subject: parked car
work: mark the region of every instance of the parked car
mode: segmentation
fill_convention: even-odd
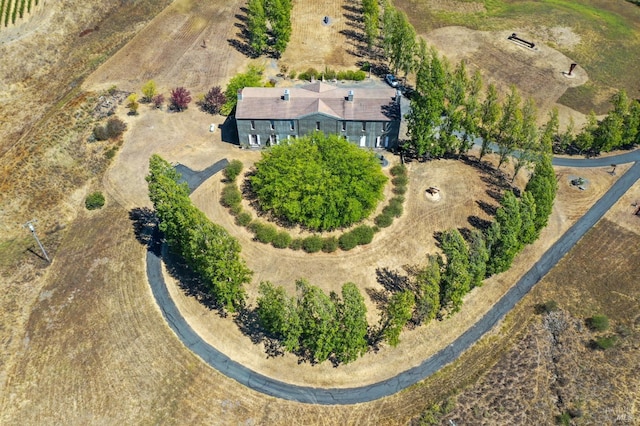
[[[388,74],[385,76],[385,80],[391,87],[395,88],[398,87],[399,83],[396,77],[392,74]]]

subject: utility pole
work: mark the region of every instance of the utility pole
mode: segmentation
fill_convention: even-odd
[[[23,225],[23,228],[28,228],[31,232],[33,236],[38,244],[44,255],[44,256],[48,263],[51,263],[50,259],[44,247],[38,237],[35,230],[34,223],[37,223],[37,220],[34,219],[27,222]]]

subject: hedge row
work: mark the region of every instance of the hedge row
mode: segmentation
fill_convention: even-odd
[[[381,214],[374,218],[375,226],[360,225],[338,237],[331,236],[325,237],[314,235],[303,238],[293,238],[286,230],[279,231],[274,225],[253,219],[251,213],[244,211],[241,204],[242,195],[235,181],[242,171],[242,163],[237,160],[233,160],[224,171],[227,182],[222,191],[220,202],[223,206],[227,207],[235,217],[235,223],[240,226],[247,227],[254,235],[255,240],[265,244],[270,244],[276,248],[288,248],[294,250],[303,250],[308,253],[324,252],[329,253],[335,252],[339,248],[344,251],[348,251],[359,245],[366,245],[372,242],[374,235],[381,228],[390,226],[394,219],[402,215],[405,197],[401,195],[394,196],[383,209]],[[394,185],[393,192],[397,194],[404,194],[408,180],[406,168],[402,165],[397,165],[391,168],[390,172],[394,177],[392,181]]]

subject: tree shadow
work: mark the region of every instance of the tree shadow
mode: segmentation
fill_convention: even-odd
[[[492,223],[491,221],[483,219],[477,216],[473,215],[468,217],[468,221],[471,226],[483,232],[489,229]]]
[[[402,275],[397,271],[393,271],[385,267],[386,268],[376,268],[376,279],[378,283],[384,287],[387,291],[392,292],[398,292],[406,290],[410,288],[410,281],[408,276]]]
[[[372,288],[365,288],[365,290],[370,299],[374,302],[379,309],[387,305],[389,301],[389,292],[385,290]]]
[[[491,216],[495,216],[495,215],[497,211],[498,207],[492,204],[490,204],[482,200],[476,200],[476,204],[480,207],[480,209],[484,211],[487,215]]]
[[[179,255],[168,250],[163,250],[163,254],[162,259],[170,276],[175,279],[178,285],[185,295],[192,297],[209,310],[216,311],[220,317],[225,318],[229,315],[224,308],[224,305],[219,302],[212,293],[210,289],[200,276],[194,272],[184,260]]]
[[[268,358],[273,358],[281,356],[284,356],[285,352],[280,340],[275,336],[270,335],[260,324],[257,310],[249,307],[245,307],[238,312],[234,317],[233,321],[241,332],[245,335],[248,336],[253,344],[263,344]]]
[[[160,238],[155,238],[156,234],[160,232],[158,228],[159,222],[154,210],[147,207],[138,208],[134,208],[129,211],[129,218],[132,222],[133,230],[137,241],[148,248],[155,255],[160,256],[162,243],[161,243]]]

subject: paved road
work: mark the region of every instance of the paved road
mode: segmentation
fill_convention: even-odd
[[[394,394],[428,377],[456,359],[486,333],[494,327],[536,283],[552,269],[558,262],[640,177],[640,162],[636,162],[605,194],[582,218],[578,220],[502,298],[474,325],[450,345],[424,361],[419,365],[381,382],[356,388],[320,388],[291,385],[259,374],[234,361],[207,343],[187,324],[169,295],[161,271],[161,259],[149,249],[147,256],[147,273],[152,292],[168,324],[186,346],[211,366],[225,375],[252,389],[274,397],[305,403],[328,405],[343,405],[367,402]],[[591,167],[604,166],[637,160],[640,155],[640,151],[619,155],[615,160],[611,157],[603,159],[604,163],[597,162],[585,163],[592,160],[565,159],[553,164]]]
[[[181,181],[187,183],[191,192],[195,191],[200,185],[212,176],[225,168],[229,163],[226,158],[217,162],[201,171],[195,171],[181,164],[174,165],[174,169],[182,175]]]

